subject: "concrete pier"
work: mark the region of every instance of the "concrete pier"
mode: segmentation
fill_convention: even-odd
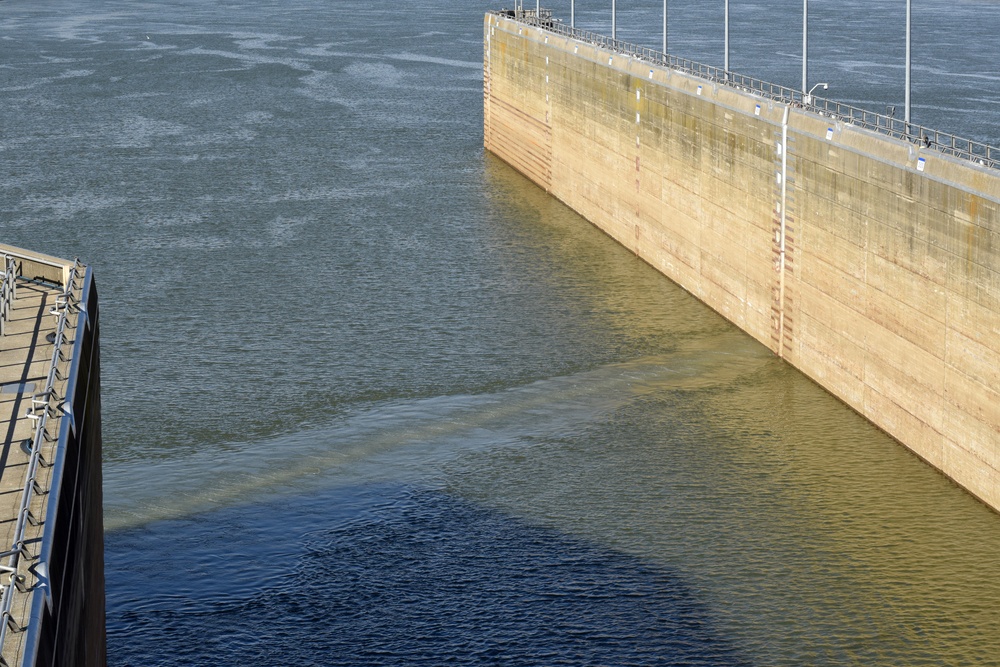
[[[484,20],[484,145],[492,151],[995,509],[1000,510],[1000,204],[1000,150],[923,128],[899,127],[898,121],[840,105],[822,107],[791,90],[534,19],[491,12]]]
[[[0,423],[5,438],[0,458],[0,606],[0,654],[4,665],[101,665],[105,664],[102,497],[97,302],[91,269],[81,264],[0,245],[3,270],[0,321]]]

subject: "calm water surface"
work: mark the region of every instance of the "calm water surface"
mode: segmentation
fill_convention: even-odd
[[[2,241],[93,263],[102,295],[109,658],[112,665],[263,664],[342,665],[539,664],[596,665],[986,665],[1000,656],[1000,519],[733,327],[481,149],[482,15],[488,2],[240,2],[0,2],[0,165]],[[914,121],[999,144],[998,3],[923,1],[915,12]],[[902,101],[902,3],[848,0],[812,7],[813,77],[831,83],[830,96],[877,109]],[[799,83],[800,2],[733,3],[733,68],[787,85]],[[721,4],[671,2],[671,51],[709,63],[721,62]],[[656,46],[659,3],[619,3],[621,37]],[[577,10],[580,27],[608,32],[607,15],[590,4]],[[552,5],[568,19],[569,1]]]

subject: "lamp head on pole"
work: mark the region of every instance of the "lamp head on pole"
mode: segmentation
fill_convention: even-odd
[[[816,88],[822,86],[823,90],[828,90],[828,83],[822,82],[814,85],[805,96],[804,103],[808,105],[812,103],[812,95]]]

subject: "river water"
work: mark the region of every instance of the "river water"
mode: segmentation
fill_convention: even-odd
[[[993,664],[1000,653],[1000,518],[705,307],[481,149],[483,2],[168,1],[155,3],[6,0],[0,4],[1,219],[4,242],[92,263],[102,297],[108,641],[111,665],[425,665],[458,664],[912,665]],[[921,1],[915,11],[914,121],[1000,145],[997,2]],[[877,109],[902,102],[902,2],[847,0],[811,8],[813,73],[839,99]],[[799,80],[800,4],[733,1],[733,69],[796,87]],[[717,65],[721,60],[721,4],[671,1],[671,52]],[[660,3],[620,3],[620,37],[655,47]],[[581,2],[579,26],[608,33],[608,14]],[[552,5],[568,21],[569,2]]]

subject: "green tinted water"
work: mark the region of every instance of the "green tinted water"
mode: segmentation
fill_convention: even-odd
[[[525,536],[526,524],[605,555],[607,563],[671,574],[696,601],[705,625],[750,664],[991,664],[1000,652],[1000,523],[998,517],[802,376],[481,149],[481,21],[488,4],[408,3],[402,10],[357,2],[294,2],[221,5],[194,0],[143,6],[123,2],[26,4],[0,4],[0,86],[6,102],[0,140],[3,241],[93,263],[102,297],[106,521],[109,531],[109,623],[113,664],[238,661],[238,647],[291,643],[299,653],[277,653],[261,662],[362,664],[320,641],[303,605],[270,603],[290,625],[245,625],[278,590],[295,590],[318,567],[330,584],[316,599],[346,595],[333,584],[390,568],[355,540],[345,545],[364,562],[316,548],[317,536],[353,525],[368,540],[405,515],[418,538],[459,555],[447,566],[458,580],[483,553],[457,507],[475,507],[509,521],[507,546],[529,563],[519,570],[545,569],[554,557]],[[996,121],[997,82],[981,71],[975,85],[962,87],[982,53],[964,59],[959,31],[941,33],[920,84],[938,92],[920,109],[943,127],[988,140]],[[843,99],[883,104],[872,95],[896,80],[862,33],[879,30],[893,10],[888,3],[849,3],[817,12],[842,46],[815,47]],[[795,69],[796,5],[791,1],[757,43],[743,37],[746,61],[765,63],[755,49],[790,53],[749,73],[776,80]],[[718,32],[700,6],[677,18],[679,55],[711,59]],[[928,3],[937,23],[990,32],[988,5]],[[629,38],[659,42],[634,26],[656,26],[656,9],[629,9],[621,20]],[[561,637],[512,635],[541,665]],[[471,664],[478,664],[462,642],[425,655]],[[449,525],[440,505],[413,488],[455,501],[459,518]],[[569,645],[557,654],[572,664],[602,663]],[[637,614],[659,618],[647,599],[619,596]],[[625,623],[623,643],[642,647],[647,631]],[[607,627],[585,626],[580,641],[597,641]],[[362,610],[375,603],[360,593],[345,604]],[[423,595],[418,576],[398,596]],[[523,598],[546,593],[509,581]],[[457,594],[442,606],[460,610],[468,599]],[[162,576],[173,558],[186,576]],[[480,640],[487,629],[475,626],[464,640]],[[189,591],[185,580],[215,572]],[[682,659],[663,648],[663,663]]]

